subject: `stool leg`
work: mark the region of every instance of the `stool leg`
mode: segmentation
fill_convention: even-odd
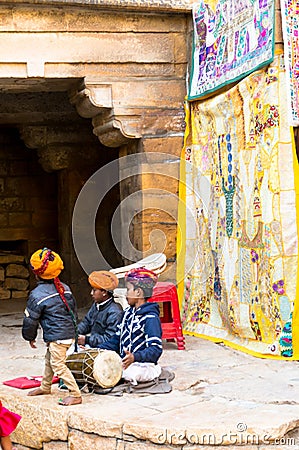
[[[182,336],[178,336],[177,339],[177,344],[178,350],[185,350],[185,346],[184,337]]]

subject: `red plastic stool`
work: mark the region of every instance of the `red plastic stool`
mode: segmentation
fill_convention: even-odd
[[[153,290],[153,296],[147,301],[152,302],[162,303],[162,310],[160,316],[162,328],[162,339],[171,340],[175,339],[177,342],[177,346],[179,350],[184,350],[185,348],[184,338],[182,332],[182,328],[178,300],[177,291],[176,287],[173,283],[167,282],[157,282]]]

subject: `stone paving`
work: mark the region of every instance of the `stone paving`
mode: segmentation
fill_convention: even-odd
[[[263,360],[202,339],[186,336],[186,351],[177,350],[175,343],[165,343],[160,365],[174,371],[177,377],[172,381],[173,391],[168,394],[145,395],[125,394],[121,397],[115,397],[84,393],[83,404],[70,407],[58,406],[57,401],[63,395],[55,384],[52,395],[39,397],[26,397],[27,392],[2,385],[2,381],[20,376],[42,375],[45,347],[39,335],[38,348],[34,351],[21,337],[22,314],[0,315],[1,340],[0,345],[1,366],[0,381],[0,394],[3,404],[24,416],[17,430],[12,436],[18,450],[36,449],[53,450],[104,450],[112,450],[205,449],[230,449],[289,450],[299,449],[299,365],[297,361]]]

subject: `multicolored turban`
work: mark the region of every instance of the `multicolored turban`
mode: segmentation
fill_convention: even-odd
[[[30,260],[30,264],[31,268],[35,274],[41,278],[46,279],[53,279],[59,276],[64,267],[63,262],[59,255],[53,251],[47,248],[42,249],[38,250],[31,256]]]
[[[91,286],[96,289],[103,289],[109,291],[113,291],[118,285],[118,279],[114,273],[107,271],[93,271],[89,276],[88,280]]]
[[[128,282],[132,283],[135,287],[139,287],[143,289],[152,289],[155,285],[157,282],[158,278],[156,274],[152,271],[148,269],[142,267],[142,268],[131,269],[130,271],[125,274],[125,281]]]

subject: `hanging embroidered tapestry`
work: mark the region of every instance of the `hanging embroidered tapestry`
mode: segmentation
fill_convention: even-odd
[[[274,51],[274,0],[206,0],[194,5],[193,10],[194,35],[193,44],[192,67],[189,94],[189,99],[197,99],[211,93],[225,85],[239,80],[253,71],[273,61]]]
[[[295,346],[294,331],[298,341],[298,314],[295,304],[298,275],[298,242],[295,173],[298,181],[298,170],[292,137],[292,130],[287,124],[286,79],[282,55],[277,57],[271,65],[250,75],[230,90],[211,99],[189,103],[186,118],[185,146],[182,158],[182,173],[180,194],[182,199],[179,217],[180,228],[183,232],[180,243],[178,270],[179,291],[183,300],[181,306],[184,333],[223,342],[258,356],[291,357]]]
[[[284,41],[285,61],[287,77],[288,77],[287,90],[289,106],[288,112],[289,114],[289,123],[293,126],[299,126],[299,50],[299,5],[298,0],[281,0],[282,26]]]

